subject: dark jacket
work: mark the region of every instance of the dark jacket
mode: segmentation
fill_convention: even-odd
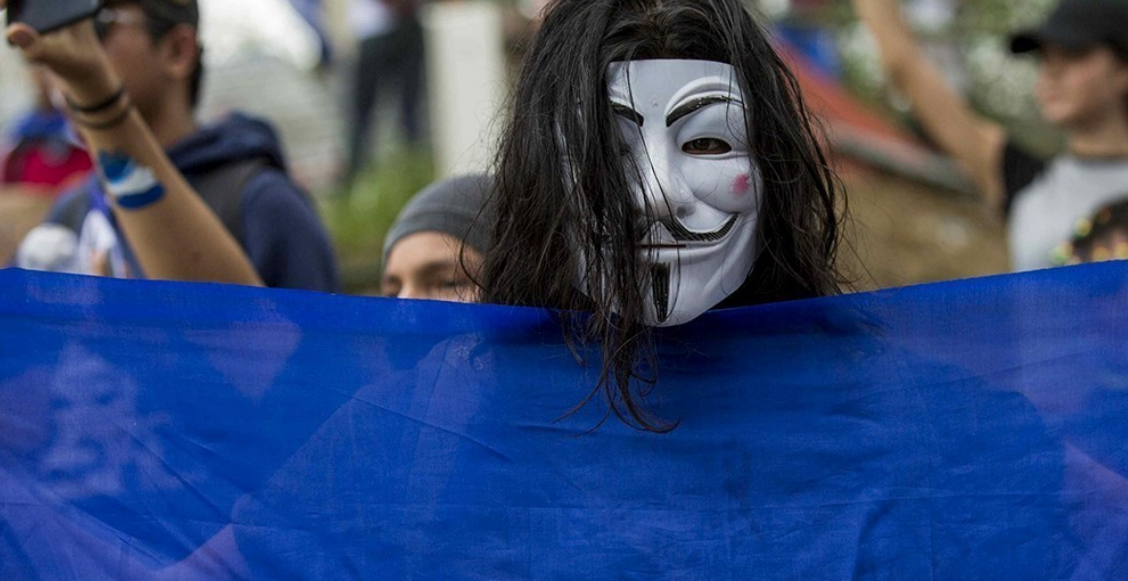
[[[334,292],[339,290],[338,271],[331,241],[307,195],[288,177],[284,158],[276,135],[270,124],[238,112],[217,123],[204,128],[168,149],[169,158],[199,192],[210,175],[234,164],[247,165],[245,160],[257,160],[244,177],[236,178],[238,200],[227,198],[233,210],[222,211],[216,207],[216,192],[203,196],[239,242],[267,286]],[[99,252],[106,251],[106,235],[84,235],[84,229],[93,228],[93,222],[108,222],[116,236],[109,255],[115,275],[138,277],[141,272],[107,208],[101,188],[95,177],[80,188],[64,196],[45,222],[63,225],[75,231],[77,240],[76,266],[59,269],[82,272],[82,255],[92,248]],[[217,193],[222,199],[228,195],[226,190]]]

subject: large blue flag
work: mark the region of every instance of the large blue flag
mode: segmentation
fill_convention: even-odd
[[[211,285],[127,281],[0,271],[0,579],[1044,579],[1125,579],[1128,567],[1128,266],[1096,265],[710,313],[691,324],[655,333],[657,383],[649,397],[656,415],[679,426],[667,435],[637,431],[612,418],[598,396],[580,408],[598,376],[594,349],[569,349],[551,313],[540,310],[347,297]]]

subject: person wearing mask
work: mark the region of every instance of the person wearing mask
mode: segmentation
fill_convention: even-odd
[[[483,302],[591,312],[591,317],[564,317],[567,336],[590,338],[602,351],[601,373],[593,393],[602,392],[616,416],[649,431],[670,429],[648,417],[643,400],[649,327],[685,324],[711,309],[833,295],[841,289],[834,257],[840,240],[836,181],[814,132],[796,80],[741,2],[730,0],[642,0],[631,2],[560,0],[549,9],[516,86],[494,173],[496,206],[495,226],[483,269]]]

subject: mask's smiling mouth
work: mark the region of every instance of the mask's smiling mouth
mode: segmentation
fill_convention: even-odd
[[[641,229],[639,250],[683,249],[702,246],[711,246],[725,239],[734,228],[738,221],[739,216],[734,214],[719,227],[713,230],[698,232],[692,231],[674,219],[664,218],[646,222]]]

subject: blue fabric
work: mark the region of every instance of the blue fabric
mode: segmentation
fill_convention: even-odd
[[[591,349],[568,350],[549,311],[334,296],[290,291],[0,272],[0,579],[1122,579],[1128,574],[1128,280],[1128,266],[1103,264],[717,312],[655,335],[659,381],[650,397],[656,415],[680,425],[668,435],[639,432],[610,417],[599,397],[569,414],[589,394],[598,369]]]
[[[64,141],[71,141],[70,129],[66,117],[61,110],[53,109],[45,110],[33,109],[14,119],[8,125],[8,129],[5,133],[6,140],[13,143],[18,143],[26,140],[39,139],[56,139]]]
[[[804,57],[819,73],[831,79],[838,80],[843,77],[843,68],[836,37],[833,31],[800,21],[777,23],[774,31],[778,39],[788,47]]]

